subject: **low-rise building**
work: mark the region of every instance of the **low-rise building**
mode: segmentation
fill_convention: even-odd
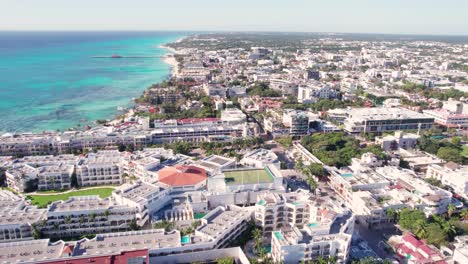
[[[380,145],[383,150],[386,151],[392,151],[400,149],[398,148],[408,149],[412,149],[416,147],[418,139],[419,139],[419,135],[414,134],[410,133],[405,133],[401,131],[396,131],[394,136],[390,135],[389,135],[381,137],[376,137],[375,142]]]
[[[275,164],[279,165],[279,161],[277,156],[273,151],[265,149],[259,148],[261,149],[256,149],[244,155],[240,162],[243,165],[258,168],[263,168],[269,164]]]

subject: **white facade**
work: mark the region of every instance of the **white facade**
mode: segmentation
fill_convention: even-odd
[[[122,184],[122,173],[123,175],[121,154],[117,151],[99,151],[96,153],[89,153],[83,158],[79,160],[76,166],[76,173],[79,185],[84,186],[107,185]]]

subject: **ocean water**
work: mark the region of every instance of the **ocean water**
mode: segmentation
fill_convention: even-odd
[[[170,66],[163,62],[162,56],[168,53],[167,49],[159,48],[160,45],[172,42],[184,36],[184,33],[158,32],[0,32],[0,132],[38,132],[48,130],[65,130],[72,127],[82,127],[98,119],[108,119],[118,114],[117,107],[127,107],[132,105],[132,97],[138,97],[150,85],[161,81],[170,75]],[[123,56],[135,56],[141,58],[93,58],[93,56],[112,56],[114,53]]]

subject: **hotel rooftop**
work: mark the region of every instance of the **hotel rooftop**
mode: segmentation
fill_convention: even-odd
[[[119,253],[126,251],[131,251],[135,250],[180,247],[181,245],[181,240],[180,233],[176,230],[169,232],[164,231],[164,229],[155,229],[149,230],[123,232],[119,233],[99,234],[92,240],[84,239],[77,242],[73,250],[73,256],[100,255],[107,255]]]

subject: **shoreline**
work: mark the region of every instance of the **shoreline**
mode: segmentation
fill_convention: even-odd
[[[168,46],[166,44],[177,43],[182,41],[189,36],[186,36],[179,38],[175,41],[169,42],[156,47],[166,50],[165,54],[159,57],[163,62],[170,66],[170,70],[168,76],[155,83],[160,83],[166,80],[170,79],[178,74],[179,69],[179,65],[174,55],[180,53],[175,49]],[[12,133],[15,134],[34,134],[57,133],[63,133],[69,131],[86,131],[87,126],[94,128],[102,126],[104,125],[96,123],[99,119],[94,120],[87,120],[86,124],[79,126],[75,126],[67,127],[55,130],[46,130],[34,132],[35,131],[17,131],[13,132],[5,131],[0,131],[0,135]],[[134,116],[134,112],[133,110],[136,104],[134,99],[139,97],[143,95],[144,93],[150,86],[147,86],[139,95],[135,97],[129,98],[129,103],[124,109],[120,111],[116,108],[115,112],[106,119],[107,124],[113,125],[117,125],[122,122],[122,118],[126,118]]]
[[[178,43],[184,40],[188,36],[186,36],[175,40],[177,41],[164,44],[158,46],[158,48],[164,49],[167,51],[165,55],[161,56],[163,62],[169,65],[171,69],[170,68],[169,76],[162,80],[170,79],[177,76],[179,71],[179,64],[173,55],[180,53],[175,49],[171,47],[167,46],[167,44],[174,43]],[[119,124],[121,121],[120,116],[125,118],[129,117],[134,116],[133,108],[136,104],[132,98],[132,106],[124,111],[119,115],[113,118],[109,119],[108,124],[115,125]],[[149,88],[150,87],[146,87],[142,94]],[[92,121],[95,123],[97,120]]]

